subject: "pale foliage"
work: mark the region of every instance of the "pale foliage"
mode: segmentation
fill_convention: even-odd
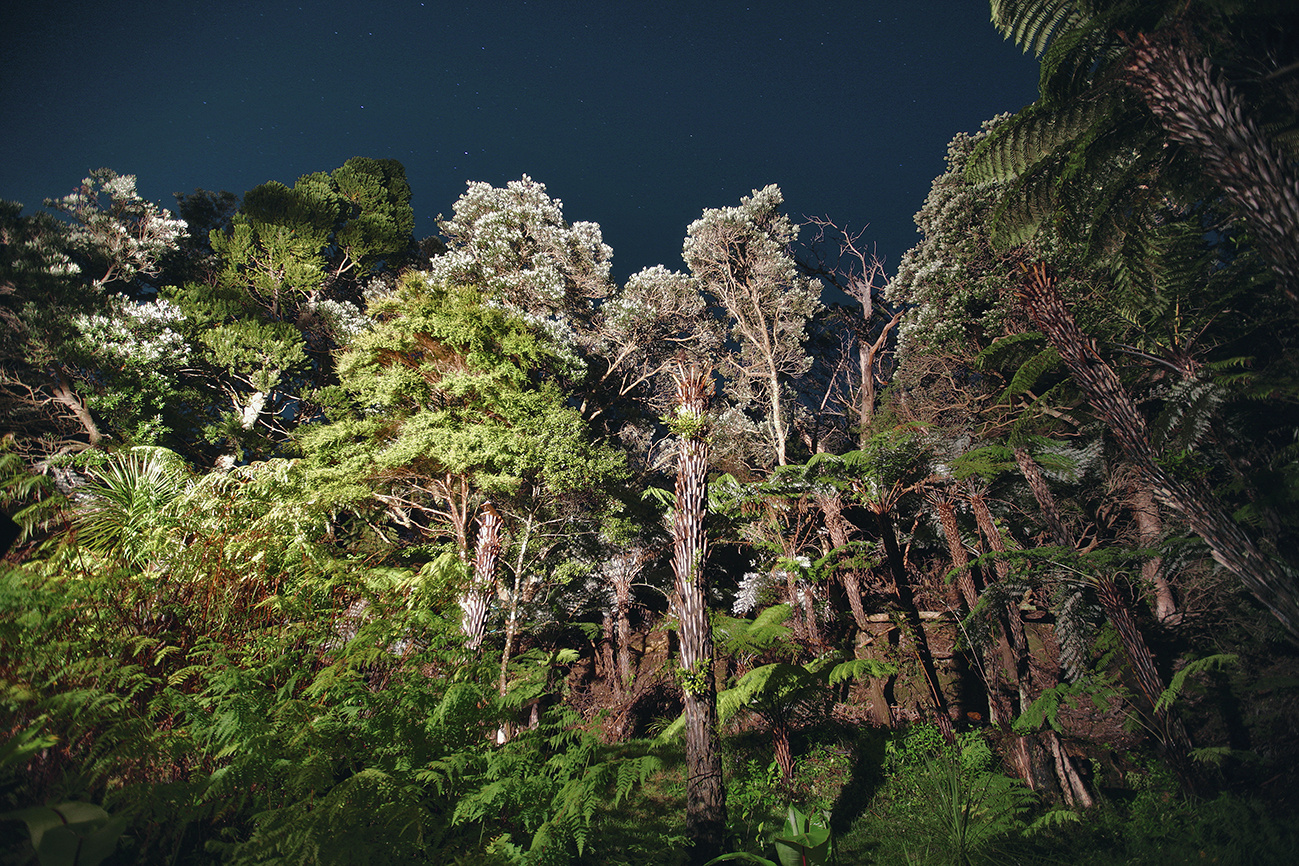
[[[973,149],[1003,117],[987,122],[979,135],[958,134],[948,145],[946,172],[935,179],[923,207],[914,217],[923,240],[902,256],[897,273],[884,292],[889,302],[910,307],[898,327],[898,357],[934,351],[948,344],[965,345],[974,332],[1003,333],[1009,306],[1001,300],[1011,281],[997,267],[986,224],[996,195],[993,189],[971,185],[965,177],[965,166]]]
[[[99,169],[83,180],[81,187],[64,198],[47,200],[45,204],[70,216],[75,221],[69,235],[72,242],[92,255],[107,260],[105,273],[92,281],[96,288],[115,281],[130,281],[139,276],[155,276],[160,272],[159,261],[167,253],[177,248],[178,243],[187,233],[187,224],[142,198],[136,190],[136,178],[132,175],[119,175],[108,169]]]
[[[514,310],[542,314],[560,314],[588,307],[591,300],[608,295],[612,249],[603,242],[599,225],[589,222],[566,223],[563,216],[562,202],[547,195],[545,186],[525,175],[520,180],[508,183],[504,190],[483,182],[471,182],[454,207],[454,216],[438,223],[450,246],[447,253],[430,261],[433,279],[451,285],[476,285],[489,297]]]
[[[738,207],[705,210],[703,216],[689,226],[682,253],[691,271],[728,317],[730,338],[738,344],[741,352],[723,357],[722,371],[729,381],[733,395],[742,403],[760,403],[765,416],[768,436],[778,463],[784,464],[790,412],[784,383],[807,372],[812,360],[803,350],[807,323],[820,309],[819,284],[799,274],[789,248],[798,233],[793,223],[778,210],[784,199],[777,185],[770,185],[743,198]]]

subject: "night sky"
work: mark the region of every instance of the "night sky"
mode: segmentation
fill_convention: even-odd
[[[44,198],[70,193],[89,169],[103,166],[138,176],[143,195],[174,209],[173,193],[199,187],[240,193],[272,178],[290,184],[303,173],[332,170],[352,156],[399,159],[413,188],[418,237],[433,234],[438,213],[448,214],[468,179],[499,185],[528,173],[564,202],[566,219],[600,222],[620,278],[655,262],[682,269],[680,250],[686,227],[706,207],[730,206],[755,187],[779,183],[790,215],[825,215],[866,233],[892,269],[916,237],[912,217],[942,167],[946,141],[1000,112],[1016,110],[1035,98],[1036,62],[1005,42],[990,24],[986,0],[792,2],[518,0],[323,2],[79,2],[50,0],[10,6],[0,27],[0,104],[6,152],[0,163],[0,197],[38,207]]]

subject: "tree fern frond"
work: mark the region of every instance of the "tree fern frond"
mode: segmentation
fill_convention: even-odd
[[[1024,411],[1020,411],[1006,434],[1006,440],[1011,443],[1018,443],[1032,437],[1034,432],[1041,429],[1043,414],[1043,410],[1061,405],[1074,388],[1072,381],[1068,379],[1063,379],[1036,396]]]
[[[1098,628],[1104,619],[1103,611],[1091,592],[1084,586],[1071,582],[1063,582],[1056,588],[1053,604],[1056,620],[1056,636],[1060,651],[1060,663],[1068,682],[1078,682],[1089,671],[1091,646]]]
[[[1007,188],[997,203],[990,221],[991,227],[990,238],[994,247],[1003,251],[1029,242],[1045,223],[1058,217],[1055,205],[1055,185],[1052,171],[1040,166],[1038,170],[1020,177]]]
[[[1126,47],[1118,40],[1112,39],[1105,18],[1081,16],[1077,18],[1066,28],[1057,29],[1055,37],[1040,55],[1039,88],[1039,100],[1045,105],[1053,106],[1062,104],[1083,92],[1096,81],[1097,74],[1106,70],[1123,55]]]
[[[874,659],[862,659],[858,658],[844,661],[837,664],[829,671],[828,685],[832,686],[851,681],[857,681],[890,676],[896,672],[896,666],[884,663]]]
[[[1012,379],[999,398],[999,402],[1007,402],[1012,398],[1032,389],[1046,372],[1058,366],[1060,362],[1060,356],[1054,347],[1048,346],[1035,354],[1017,368]]]
[[[996,127],[977,144],[966,165],[966,178],[976,185],[997,182],[1003,183],[1022,178],[1042,165],[1065,145],[1073,143],[1083,132],[1094,127],[1113,109],[1109,103],[1089,100],[1076,100],[1057,110],[1050,110],[1036,104],[1029,106]]]
[[[1219,408],[1229,395],[1227,387],[1220,380],[1196,378],[1178,381],[1170,387],[1164,399],[1164,407],[1151,426],[1151,433],[1155,442],[1164,444],[1175,451],[1184,451],[1194,447],[1208,431],[1211,423],[1216,416]]]
[[[1087,19],[1075,0],[991,0],[991,20],[1002,34],[1025,52],[1040,56],[1054,35],[1075,26]]]
[[[1154,707],[1155,712],[1166,712],[1180,696],[1185,688],[1187,678],[1195,674],[1208,671],[1221,671],[1239,662],[1239,655],[1232,653],[1210,655],[1190,662],[1174,674],[1168,687],[1161,693]]]
[[[1034,583],[1021,577],[1011,577],[1006,580],[993,583],[984,589],[975,608],[968,613],[962,623],[962,632],[971,648],[981,653],[992,646],[1002,613],[1009,607],[1015,607],[1033,587]]]
[[[974,369],[983,371],[996,369],[998,360],[1006,355],[1010,350],[1018,348],[1025,343],[1031,343],[1038,346],[1046,339],[1040,331],[1024,331],[1000,337],[976,356],[973,362]]]

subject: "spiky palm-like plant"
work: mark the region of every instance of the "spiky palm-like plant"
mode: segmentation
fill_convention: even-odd
[[[103,466],[94,472],[92,481],[82,489],[83,503],[76,513],[73,522],[76,540],[82,547],[127,565],[142,567],[165,551],[169,543],[169,532],[178,525],[178,505],[188,485],[187,470],[181,457],[170,450],[155,446],[137,446],[113,455]]]

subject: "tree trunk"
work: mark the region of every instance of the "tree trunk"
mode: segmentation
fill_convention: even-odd
[[[817,503],[824,515],[825,523],[832,545],[837,549],[848,546],[851,542],[850,523],[843,514],[843,503],[841,494],[836,490],[817,496]],[[837,571],[847,596],[850,609],[859,634],[868,634],[868,622],[861,597],[861,568],[851,567]],[[886,678],[871,677],[865,685],[873,719],[881,727],[892,728],[895,723],[885,692]]]
[[[787,465],[787,445],[788,433],[783,410],[781,404],[781,390],[779,377],[773,367],[768,386],[771,390],[770,401],[771,420],[773,427],[773,437],[775,441],[777,465],[782,466]]]
[[[965,603],[967,612],[972,611],[977,604],[978,594],[969,565],[969,558],[964,543],[961,538],[953,501],[945,496],[937,496],[932,500],[945,536],[953,568],[959,569],[955,576],[955,582]]]
[[[1042,783],[1036,770],[1029,738],[1012,734],[1008,728],[1016,716],[1014,694],[1023,692],[1019,680],[1021,670],[1028,668],[1012,645],[1005,615],[1001,616],[993,645],[982,654],[982,669],[989,711],[989,723],[1005,732],[1009,760],[1014,772],[1030,789],[1041,790]],[[957,583],[968,611],[972,611],[978,603],[978,592],[969,565],[968,553],[961,539],[953,502],[944,496],[934,502],[947,542],[953,566],[963,569],[957,575]],[[975,514],[981,528],[984,524]]]
[[[836,490],[831,492],[817,495],[816,501],[824,516],[825,525],[834,549],[846,548],[851,542],[850,524],[843,514],[843,503],[841,494]],[[867,621],[861,597],[861,570],[855,567],[837,570],[837,574],[845,590],[850,610],[858,630],[863,632],[867,627]]]
[[[1155,598],[1154,609],[1156,620],[1166,624],[1176,623],[1177,607],[1172,588],[1163,570],[1161,557],[1153,556],[1142,564],[1142,578],[1145,585],[1153,589]],[[1162,523],[1152,490],[1146,485],[1138,485],[1132,499],[1132,508],[1139,534],[1139,543],[1144,547],[1150,547],[1158,542],[1162,529]]]
[[[955,741],[947,700],[943,694],[926,636],[907,577],[905,565],[889,515],[877,509],[875,513],[895,584],[895,588],[914,653],[925,677],[934,705],[933,709],[935,720],[946,741],[950,743]]]
[[[1264,554],[1210,491],[1199,483],[1172,476],[1158,461],[1158,455],[1150,441],[1146,424],[1113,370],[1100,356],[1093,340],[1083,334],[1056,291],[1055,280],[1042,264],[1026,269],[1026,277],[1020,288],[1020,297],[1034,324],[1047,336],[1100,419],[1104,421],[1124,453],[1151,488],[1156,499],[1176,511],[1206,543],[1217,561],[1236,575],[1250,592],[1277,617],[1293,638],[1299,639],[1299,588],[1284,568]]]
[[[1042,743],[1034,736],[1019,736],[1010,731],[1010,727],[1017,715],[1032,702],[1032,691],[1028,646],[1019,611],[1015,605],[1008,603],[998,613],[997,654],[988,656],[988,677],[990,722],[1005,731],[1009,753],[1008,757],[1015,773],[1031,788],[1038,791],[1054,791]],[[969,499],[976,522],[990,550],[997,554],[1005,554],[1006,547],[986,502],[978,490],[970,486]],[[998,556],[995,566],[1000,582],[1009,577],[1009,563]],[[1060,789],[1064,792],[1070,784],[1067,773],[1061,776],[1060,761],[1055,760],[1055,767]]]
[[[479,530],[476,543],[471,586],[463,593],[459,601],[462,611],[462,630],[466,637],[466,647],[472,651],[478,650],[484,637],[488,603],[495,578],[496,564],[501,548],[500,536],[502,525],[501,517],[490,504],[486,502],[479,516]],[[507,629],[513,626],[512,622],[507,625]]]
[[[1188,794],[1194,794],[1199,789],[1190,764],[1191,743],[1182,722],[1171,711],[1155,709],[1164,687],[1153,656],[1120,590],[1111,577],[1103,574],[1094,581],[1098,599],[1108,618],[1115,628],[1139,690],[1149,703],[1158,726],[1157,737],[1167,748],[1170,765]],[[1038,466],[1029,453],[1021,448],[1015,450],[1016,459],[1038,504],[1053,540],[1059,546],[1073,548],[1077,546],[1074,537],[1064,524],[1058,506]]]
[[[630,608],[633,583],[643,567],[645,556],[643,549],[636,547],[617,555],[610,562],[606,573],[611,585],[613,598],[613,646],[616,659],[615,672],[611,675],[615,680],[615,694],[621,697],[632,681]]]
[[[1263,256],[1270,261],[1282,290],[1292,303],[1299,303],[1299,178],[1292,163],[1261,131],[1238,92],[1220,74],[1215,75],[1208,58],[1194,56],[1187,37],[1172,29],[1152,37],[1138,36],[1127,62],[1128,81],[1142,94],[1147,105],[1174,141],[1188,146],[1200,155],[1204,174],[1220,188],[1243,215]]]
[[[774,756],[781,772],[782,779],[786,784],[792,783],[794,776],[794,766],[789,726],[787,722],[780,720],[771,723]]]
[[[692,863],[701,864],[720,854],[726,827],[726,805],[719,744],[711,626],[708,615],[703,567],[707,554],[707,538],[704,525],[707,506],[707,472],[709,451],[704,420],[711,383],[707,373],[694,369],[680,369],[676,375],[677,405],[681,449],[676,481],[673,520],[675,593],[672,601],[679,623],[680,662],[686,725],[687,799],[686,829]]]
[[[90,448],[97,448],[102,438],[102,434],[85,403],[77,393],[59,365],[54,375],[53,397],[54,401],[68,408],[83,428],[87,436]]]

